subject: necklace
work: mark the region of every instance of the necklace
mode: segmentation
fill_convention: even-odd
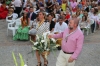
[[[65,40],[67,42],[69,36],[76,32],[78,28],[77,29],[70,33],[66,35]]]

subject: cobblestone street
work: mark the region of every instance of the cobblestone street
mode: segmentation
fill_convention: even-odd
[[[35,54],[34,52],[34,56],[32,52],[31,54],[32,49],[32,45],[30,41],[13,41],[12,38],[12,33],[9,29],[8,37],[7,34],[7,24],[5,20],[0,20],[0,66],[15,66],[14,63],[12,55],[12,52],[14,52],[16,56],[18,62],[20,65],[19,61],[20,62],[18,54],[20,53],[22,54],[26,64],[29,66],[36,66],[37,63]],[[82,51],[82,52],[76,62],[75,66],[100,66],[100,30],[96,30],[96,32],[87,36],[85,34],[85,38],[84,45]],[[55,51],[56,57],[55,56],[53,52],[52,51],[48,57],[49,63],[49,65],[47,66],[56,66],[55,63],[56,65],[56,60],[59,53],[59,51]],[[43,60],[42,61],[43,63]]]

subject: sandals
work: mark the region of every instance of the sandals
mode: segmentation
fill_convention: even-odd
[[[47,66],[48,64],[48,60],[44,62],[44,66]]]
[[[44,64],[44,66],[48,66],[48,61],[45,61]],[[42,66],[42,63],[40,62],[37,63],[39,64],[35,66]]]
[[[35,66],[41,66],[42,63],[40,62],[37,63],[39,64]]]

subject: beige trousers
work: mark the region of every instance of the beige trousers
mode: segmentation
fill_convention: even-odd
[[[56,66],[74,66],[75,65],[75,61],[74,61],[71,63],[68,62],[68,60],[72,54],[66,54],[61,50],[59,55],[57,59]]]

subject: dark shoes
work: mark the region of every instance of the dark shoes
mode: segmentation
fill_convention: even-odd
[[[48,66],[48,61],[45,61],[44,64],[44,66]],[[42,63],[40,62],[37,63],[39,64],[35,66],[42,66]]]
[[[48,60],[44,62],[44,66],[48,66]]]
[[[39,62],[38,61],[38,65],[35,66],[43,66],[41,64],[43,63]]]

